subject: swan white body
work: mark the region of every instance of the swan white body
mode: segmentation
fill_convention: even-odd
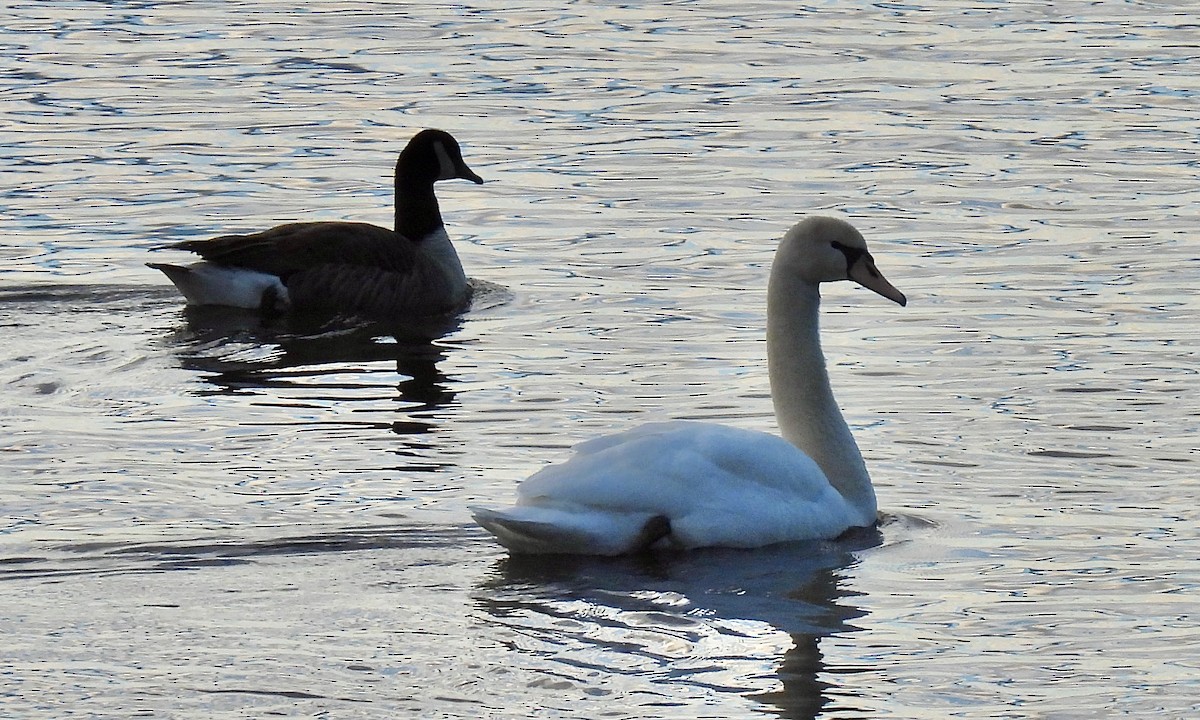
[[[686,422],[653,423],[579,444],[568,462],[544,468],[519,485],[517,505],[501,510],[473,507],[474,518],[512,552],[614,555],[652,548],[755,547],[788,541],[834,538],[853,527],[876,523],[876,498],[864,461],[833,397],[819,340],[819,282],[851,279],[900,304],[907,299],[879,274],[860,234],[845,221],[816,216],[796,224],[782,240],[773,265],[768,292],[768,356],[773,400],[782,436],[710,423]]]

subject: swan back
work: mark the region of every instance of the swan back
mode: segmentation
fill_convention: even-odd
[[[475,518],[513,551],[531,553],[579,553],[611,555],[657,546],[686,549],[705,546],[754,547],[791,540],[833,537],[852,524],[858,515],[830,485],[815,462],[783,439],[769,434],[710,423],[682,422],[653,423],[580,445],[570,461],[542,469],[519,485],[517,505],[504,511],[472,508]],[[646,535],[657,519],[666,519],[662,536]]]

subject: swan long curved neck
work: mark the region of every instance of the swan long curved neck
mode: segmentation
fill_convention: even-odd
[[[861,511],[864,526],[876,521],[876,499],[864,461],[834,397],[820,343],[819,328],[819,285],[797,280],[792,272],[777,265],[772,271],[768,292],[768,318],[767,323],[768,363],[773,402],[778,423],[783,437],[815,460],[832,486],[848,501]]]

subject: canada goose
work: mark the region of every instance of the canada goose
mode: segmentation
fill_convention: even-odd
[[[457,254],[445,230],[434,191],[435,181],[457,178],[483,182],[464,162],[457,141],[443,130],[427,129],[416,134],[399,156],[395,171],[395,230],[365,223],[337,221],[289,223],[256,233],[180,242],[165,247],[197,253],[204,261],[185,266],[150,262],[148,266],[165,272],[191,305],[222,305],[268,311],[324,309],[388,318],[453,312],[462,309],[470,301],[471,289]]]

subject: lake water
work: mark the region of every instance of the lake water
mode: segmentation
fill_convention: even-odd
[[[1200,715],[1200,479],[1197,474],[1200,155],[1200,40],[1191,2],[628,3],[122,2],[16,1],[1,9],[3,120],[0,130],[0,468],[0,695],[9,718],[753,718],[1190,718]],[[468,518],[467,504],[507,504],[517,482],[581,440],[648,420],[695,417],[773,431],[763,346],[764,281],[777,237],[808,212],[847,216],[866,234],[881,269],[911,300],[906,309],[845,283],[825,291],[824,340],[836,391],[876,480],[884,523],[844,542],[624,560],[512,560]],[[478,304],[431,342],[364,324],[186,312],[171,285],[143,264],[160,243],[317,218],[391,222],[391,168],[406,139],[423,126],[451,130],[486,185],[439,184],[448,227],[481,291]]]

